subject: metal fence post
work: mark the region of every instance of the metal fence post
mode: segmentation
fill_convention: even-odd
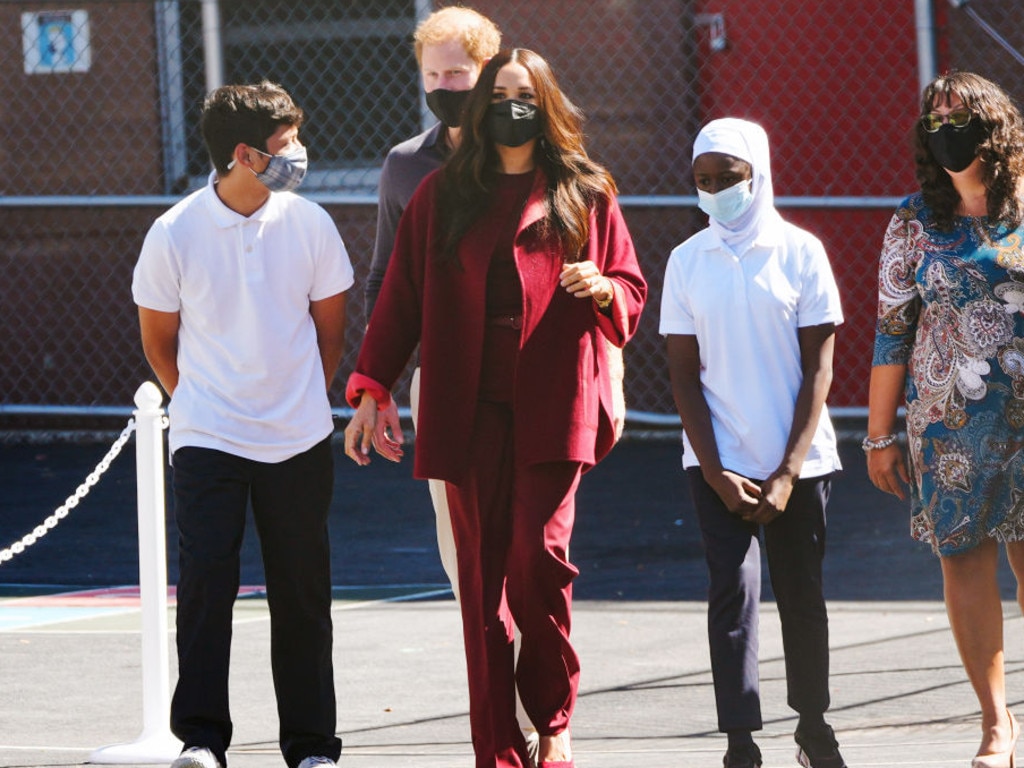
[[[143,720],[143,732],[134,742],[103,747],[91,752],[88,762],[101,764],[166,763],[178,755],[183,745],[171,733],[169,727],[170,692],[169,681],[169,651],[167,609],[167,584],[164,477],[163,425],[162,393],[154,383],[146,382],[135,392],[136,449],[141,611],[142,620]]]
[[[224,84],[224,64],[222,31],[219,0],[202,0],[202,23],[206,86],[207,93],[211,92]]]

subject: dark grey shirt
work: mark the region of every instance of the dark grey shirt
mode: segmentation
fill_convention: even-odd
[[[446,146],[441,137],[442,125],[438,123],[426,131],[393,147],[387,155],[382,168],[379,186],[379,203],[374,251],[364,291],[365,299],[365,318],[368,323],[381,288],[394,245],[399,220],[413,194],[423,178],[442,164],[447,154]]]

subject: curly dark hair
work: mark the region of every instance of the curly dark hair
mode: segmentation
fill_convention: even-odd
[[[921,116],[925,115],[941,104],[948,104],[952,96],[958,96],[985,128],[986,135],[978,149],[987,196],[987,212],[990,231],[994,233],[1003,228],[1010,230],[1018,228],[1024,219],[1024,208],[1020,196],[1021,181],[1024,176],[1024,120],[1009,95],[993,82],[971,72],[953,72],[938,76],[924,89],[921,101]],[[952,230],[961,200],[949,174],[937,161],[928,146],[928,135],[919,119],[915,124],[914,139],[916,174],[925,203],[933,212],[936,226],[943,231]]]
[[[454,263],[459,242],[487,207],[499,174],[499,156],[486,128],[486,117],[498,71],[510,61],[522,65],[530,74],[536,94],[536,104],[543,122],[543,136],[535,145],[535,161],[549,179],[546,197],[547,215],[540,225],[543,236],[554,236],[563,246],[565,262],[576,262],[589,237],[589,213],[594,204],[615,194],[616,186],[608,170],[588,157],[584,144],[581,113],[562,92],[547,62],[538,54],[527,49],[505,49],[491,59],[484,68],[467,102],[463,115],[460,144],[443,168],[440,180],[437,207],[441,228],[441,261]]]

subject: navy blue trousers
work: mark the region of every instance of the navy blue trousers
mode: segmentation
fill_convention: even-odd
[[[271,622],[271,666],[277,700],[280,744],[287,765],[294,768],[307,756],[322,755],[337,760],[342,746],[336,735],[336,706],[332,657],[331,580],[327,517],[333,490],[333,461],[329,438],[305,452],[279,463],[257,462],[212,449],[184,447],[173,454],[173,488],[179,537],[179,575],[176,622],[179,675],[171,706],[171,728],[184,745],[210,748],[224,766],[232,732],[228,698],[228,679],[233,605],[239,589],[240,555],[247,509],[251,505],[261,545]]]
[[[687,474],[702,533],[709,575],[708,631],[719,728],[722,732],[762,729],[758,667],[758,626],[761,585],[760,527],[731,514],[697,468],[689,468]],[[764,527],[763,533],[770,578],[781,620],[789,707],[810,718],[827,711],[830,701],[828,686],[829,660],[827,611],[822,586],[822,565],[826,540],[825,510],[831,487],[831,474],[822,477],[797,480],[784,513]]]

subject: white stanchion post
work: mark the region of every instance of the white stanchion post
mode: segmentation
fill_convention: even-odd
[[[100,764],[169,763],[179,754],[183,744],[171,734],[169,724],[170,701],[168,624],[167,619],[167,571],[166,558],[163,429],[162,393],[154,383],[146,382],[135,392],[136,449],[141,611],[142,618],[143,724],[143,732],[134,742],[103,747],[92,752],[87,762]]]

